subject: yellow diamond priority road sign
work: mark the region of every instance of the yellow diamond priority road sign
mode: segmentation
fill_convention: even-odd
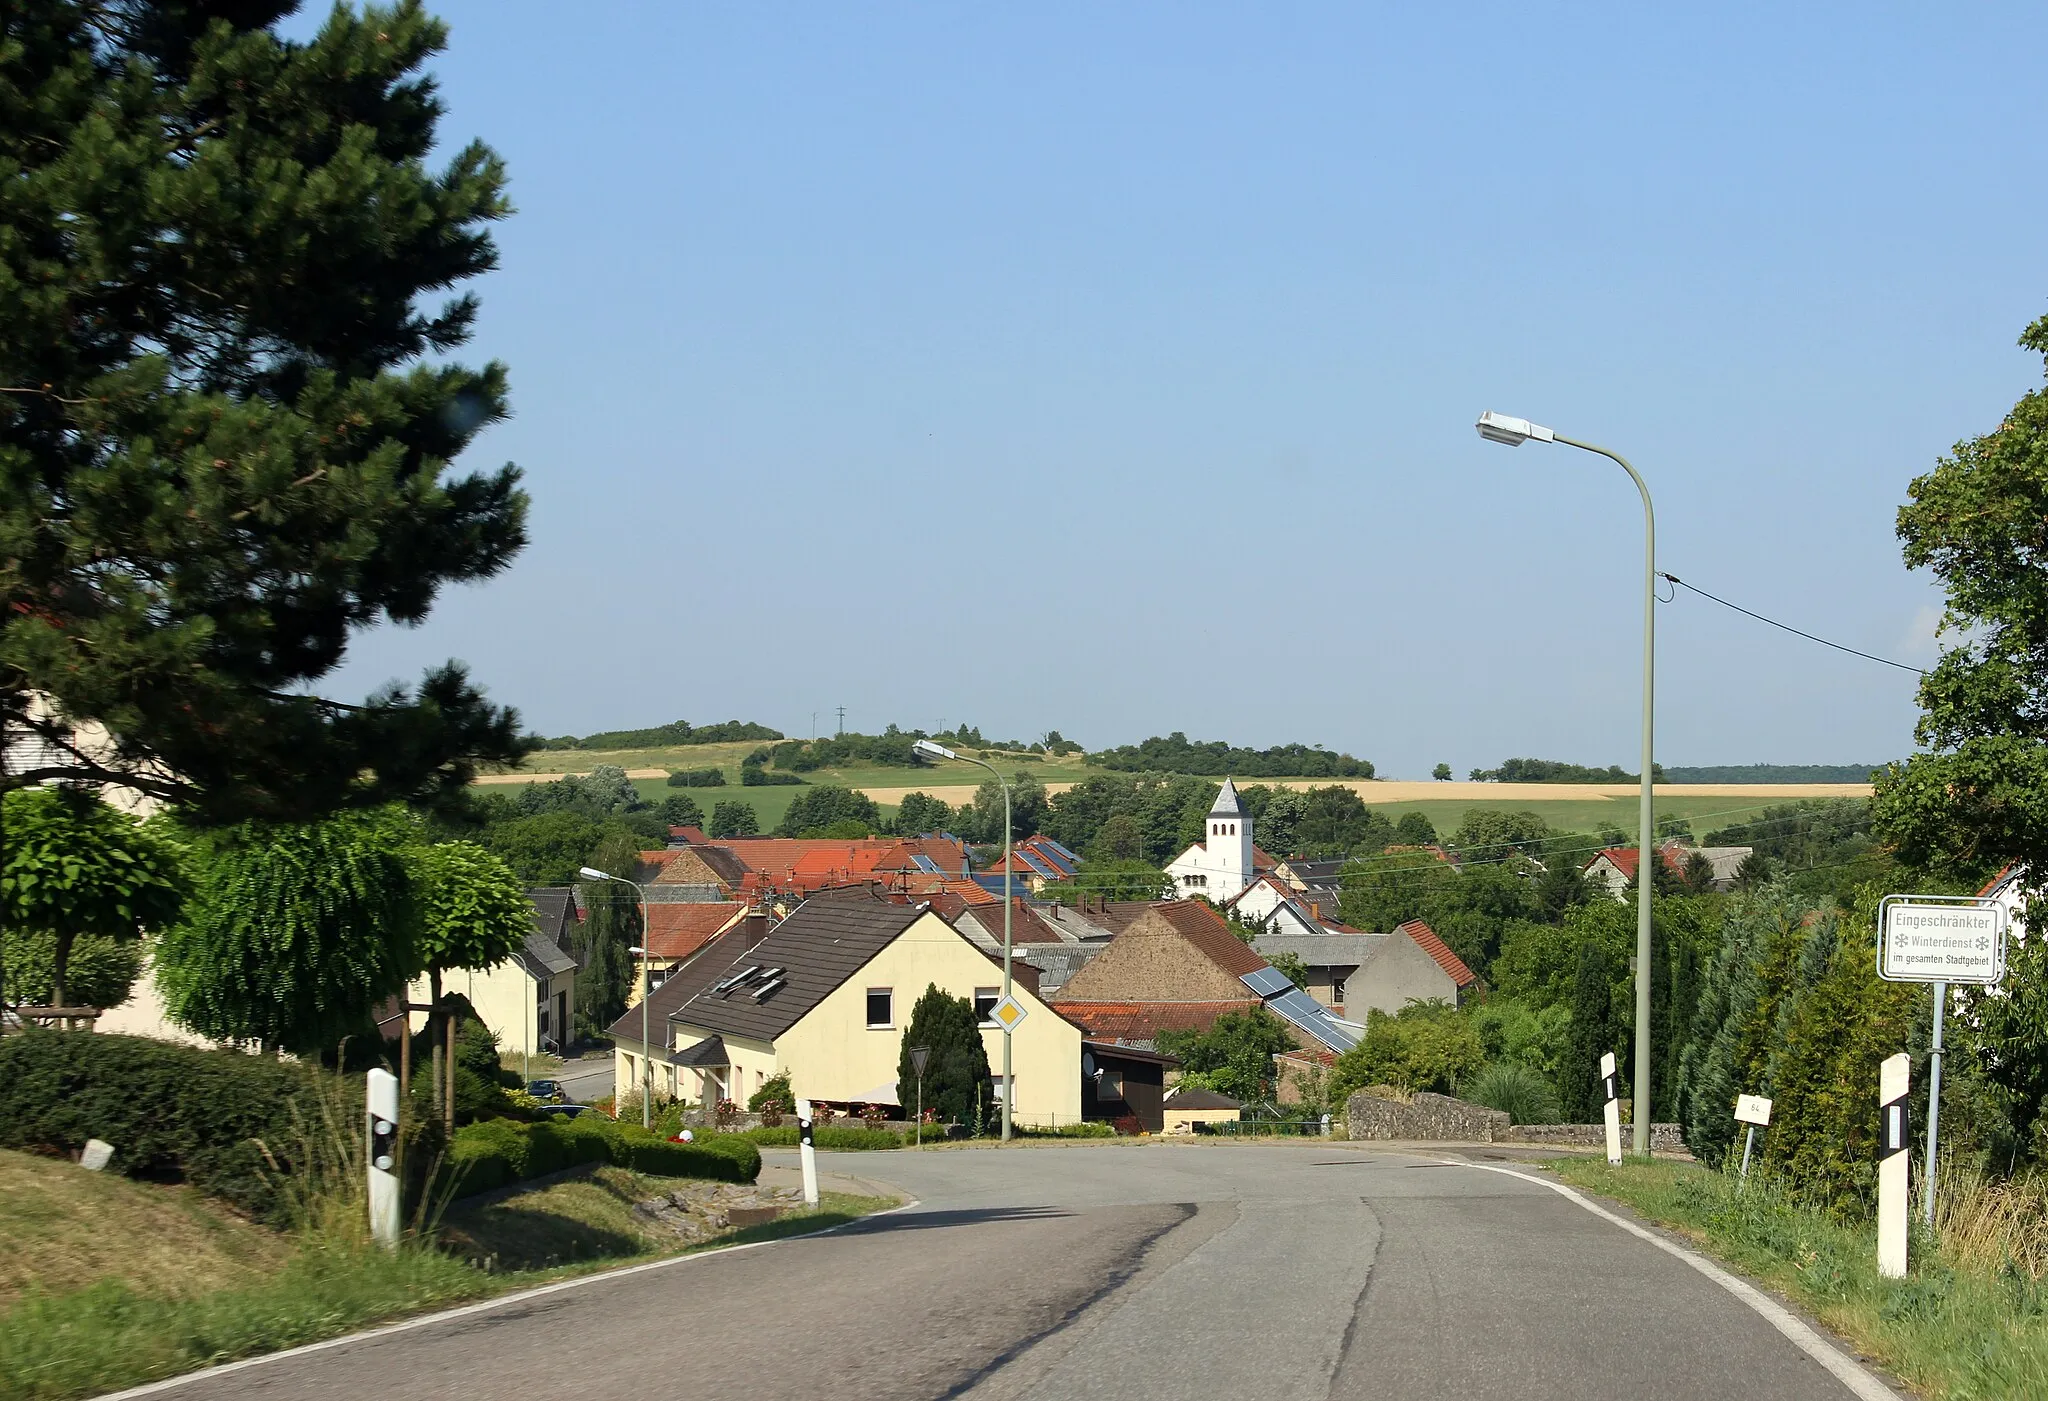
[[[1028,1015],[1027,1009],[1012,995],[1000,999],[991,1010],[990,1017],[1007,1031],[1014,1031]]]

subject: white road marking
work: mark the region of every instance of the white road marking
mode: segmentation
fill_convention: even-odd
[[[756,1241],[603,1271],[359,1332],[228,1363],[95,1397],[90,1401],[121,1401],[155,1395],[232,1373],[351,1344],[416,1330],[582,1287],[752,1249],[824,1236],[876,1217],[914,1209],[922,1203],[908,1200],[901,1205],[820,1230],[766,1241]]]
[[[1512,1169],[1460,1160],[1438,1159],[1445,1164],[1498,1173],[1539,1185],[1566,1197],[1579,1206],[1677,1258],[1740,1299],[1864,1401],[1900,1401],[1900,1395],[1769,1296],[1704,1257],[1606,1209],[1565,1184]]]

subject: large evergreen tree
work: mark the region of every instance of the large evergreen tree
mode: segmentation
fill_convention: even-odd
[[[1566,1122],[1586,1123],[1599,1122],[1603,1108],[1599,1069],[1601,1055],[1612,1050],[1617,1056],[1617,1071],[1626,1085],[1624,1029],[1614,1010],[1615,971],[1610,953],[1600,942],[1588,939],[1580,944],[1571,1007],[1570,1037],[1559,1070],[1560,1107]]]
[[[504,369],[469,369],[443,357],[469,339],[477,302],[452,290],[496,263],[487,225],[509,212],[499,158],[473,142],[430,171],[442,106],[424,68],[445,32],[416,2],[334,12],[310,42],[286,41],[272,30],[294,0],[13,0],[0,14],[0,730],[33,731],[48,747],[0,783],[117,783],[175,802],[200,823],[309,818],[341,806],[446,796],[467,784],[476,760],[513,760],[525,750],[511,711],[489,706],[454,663],[354,705],[316,695],[356,631],[382,621],[419,622],[443,586],[497,574],[523,546],[525,505],[515,468],[450,477],[448,467],[481,428],[507,415]]]
[[[913,1109],[919,1081],[910,1054],[913,1048],[926,1047],[930,1053],[922,1079],[922,1106],[940,1122],[969,1124],[992,1121],[994,1085],[979,1025],[971,1001],[949,995],[933,984],[917,999],[900,1045],[898,1075],[898,1099]]]

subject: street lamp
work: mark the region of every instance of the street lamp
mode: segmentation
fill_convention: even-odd
[[[1643,478],[1625,458],[1609,449],[1567,437],[1528,420],[1486,411],[1477,419],[1477,432],[1488,441],[1514,447],[1528,441],[1560,443],[1609,458],[1623,468],[1638,488],[1645,516],[1645,554],[1640,775],[1635,1048],[1633,1148],[1638,1155],[1650,1153],[1651,1086],[1650,1059],[1652,904],[1656,860],[1653,783],[1655,532],[1651,495]]]
[[[649,1027],[649,992],[648,979],[650,955],[645,943],[629,948],[629,952],[638,955],[640,967],[640,998],[642,1009],[643,1091],[642,1095],[643,1127],[651,1129],[652,1066]],[[587,866],[579,869],[585,879],[622,883],[635,889],[641,919],[643,940],[647,937],[646,903],[643,889],[635,882]]]
[[[962,755],[930,739],[917,739],[912,747],[915,752],[926,757],[961,761],[980,766],[992,774],[1002,789],[1005,807],[1003,861],[1004,886],[1003,917],[1002,998],[1007,1001],[1012,995],[1012,883],[1011,860],[1012,822],[1010,786],[995,767],[983,760]],[[1003,1045],[1003,1097],[1001,1119],[1001,1139],[1006,1142],[1012,1138],[1012,1102],[1014,1098],[1012,1035],[1010,1026],[1002,1027]]]

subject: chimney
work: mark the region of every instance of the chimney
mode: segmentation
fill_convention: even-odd
[[[759,944],[767,935],[770,929],[770,916],[766,910],[749,911],[743,918],[739,930],[743,947],[750,950]]]

